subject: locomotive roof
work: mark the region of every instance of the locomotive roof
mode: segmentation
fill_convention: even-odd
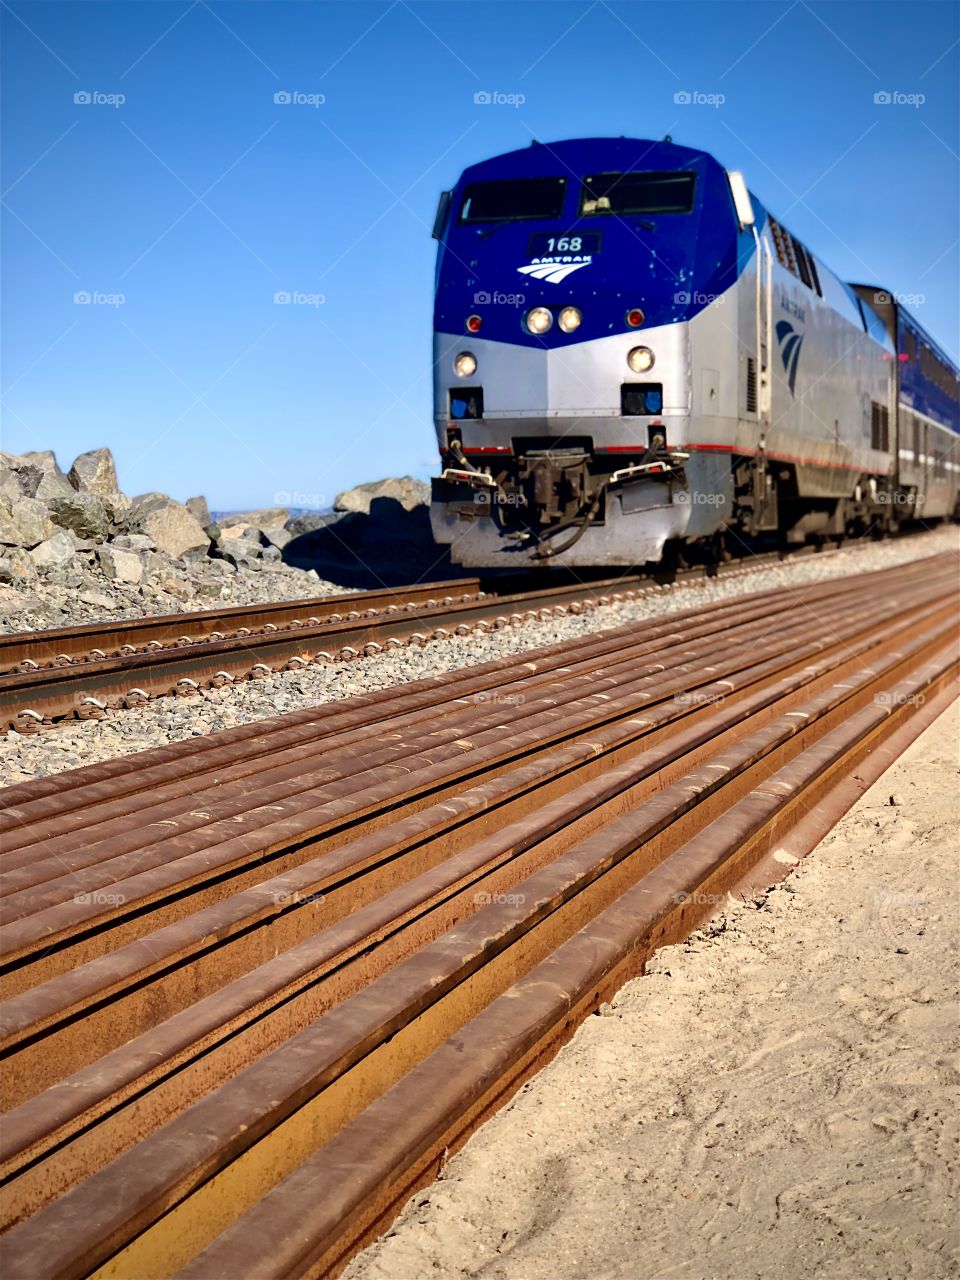
[[[499,176],[548,176],[556,173],[558,164],[580,177],[585,174],[605,170],[628,169],[641,164],[647,168],[661,167],[668,169],[687,167],[699,161],[717,162],[710,153],[669,142],[621,137],[599,137],[567,140],[548,143],[534,142],[529,146],[499,155],[470,166],[463,172],[463,179],[470,181]]]

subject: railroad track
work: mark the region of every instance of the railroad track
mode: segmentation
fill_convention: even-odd
[[[596,582],[580,582],[509,593],[481,590],[480,579],[464,579],[297,601],[91,624],[0,636],[0,728],[32,733],[62,720],[103,718],[110,710],[139,706],[156,697],[196,695],[202,687],[219,687],[313,664],[327,664],[457,634],[588,609],[659,590],[666,581],[687,584],[705,580],[717,570],[701,565],[670,575],[632,575]],[[723,565],[724,577],[779,559],[776,552]]]
[[[939,556],[877,573],[739,597],[456,672],[8,788],[0,796],[4,859],[0,883],[0,1041],[7,1117],[0,1133],[0,1261],[9,1280],[173,1276],[193,1280],[334,1276],[462,1141],[661,945],[694,929],[726,891],[808,850],[912,737],[957,695],[957,557]]]

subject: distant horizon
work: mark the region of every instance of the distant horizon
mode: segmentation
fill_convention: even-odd
[[[341,489],[392,475],[427,480],[439,470],[432,419],[431,319],[435,248],[430,233],[438,197],[470,163],[541,140],[603,135],[672,136],[740,170],[763,203],[844,280],[867,280],[902,296],[922,325],[955,361],[960,342],[955,286],[958,270],[958,12],[943,3],[682,2],[661,6],[565,0],[550,4],[339,2],[294,5],[145,0],[135,5],[14,0],[3,8],[4,127],[3,450],[16,453],[53,448],[64,470],[83,451],[109,446],[125,493],[162,491],[181,501],[202,493],[212,508],[230,512],[282,504],[321,512]]]

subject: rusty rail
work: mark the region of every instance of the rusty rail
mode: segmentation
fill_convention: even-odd
[[[8,1114],[0,1135],[0,1256],[7,1276],[329,1276],[380,1229],[455,1147],[663,942],[681,936],[712,910],[702,903],[742,881],[792,829],[808,848],[852,801],[851,771],[867,786],[888,741],[904,744],[956,691],[956,557],[942,556],[896,569],[730,600],[390,690],[6,789],[0,819],[3,835],[0,1039]]]

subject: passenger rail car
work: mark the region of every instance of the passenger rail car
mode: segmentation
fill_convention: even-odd
[[[434,320],[435,423],[443,470],[433,484],[431,520],[436,541],[449,545],[454,563],[485,567],[633,565],[661,559],[666,548],[721,543],[725,535],[777,531],[789,541],[891,527],[905,520],[958,514],[958,368],[889,293],[876,286],[846,284],[762,206],[738,173],[726,171],[710,154],[673,144],[620,138],[537,144],[470,167],[440,202],[434,232],[439,242]]]

